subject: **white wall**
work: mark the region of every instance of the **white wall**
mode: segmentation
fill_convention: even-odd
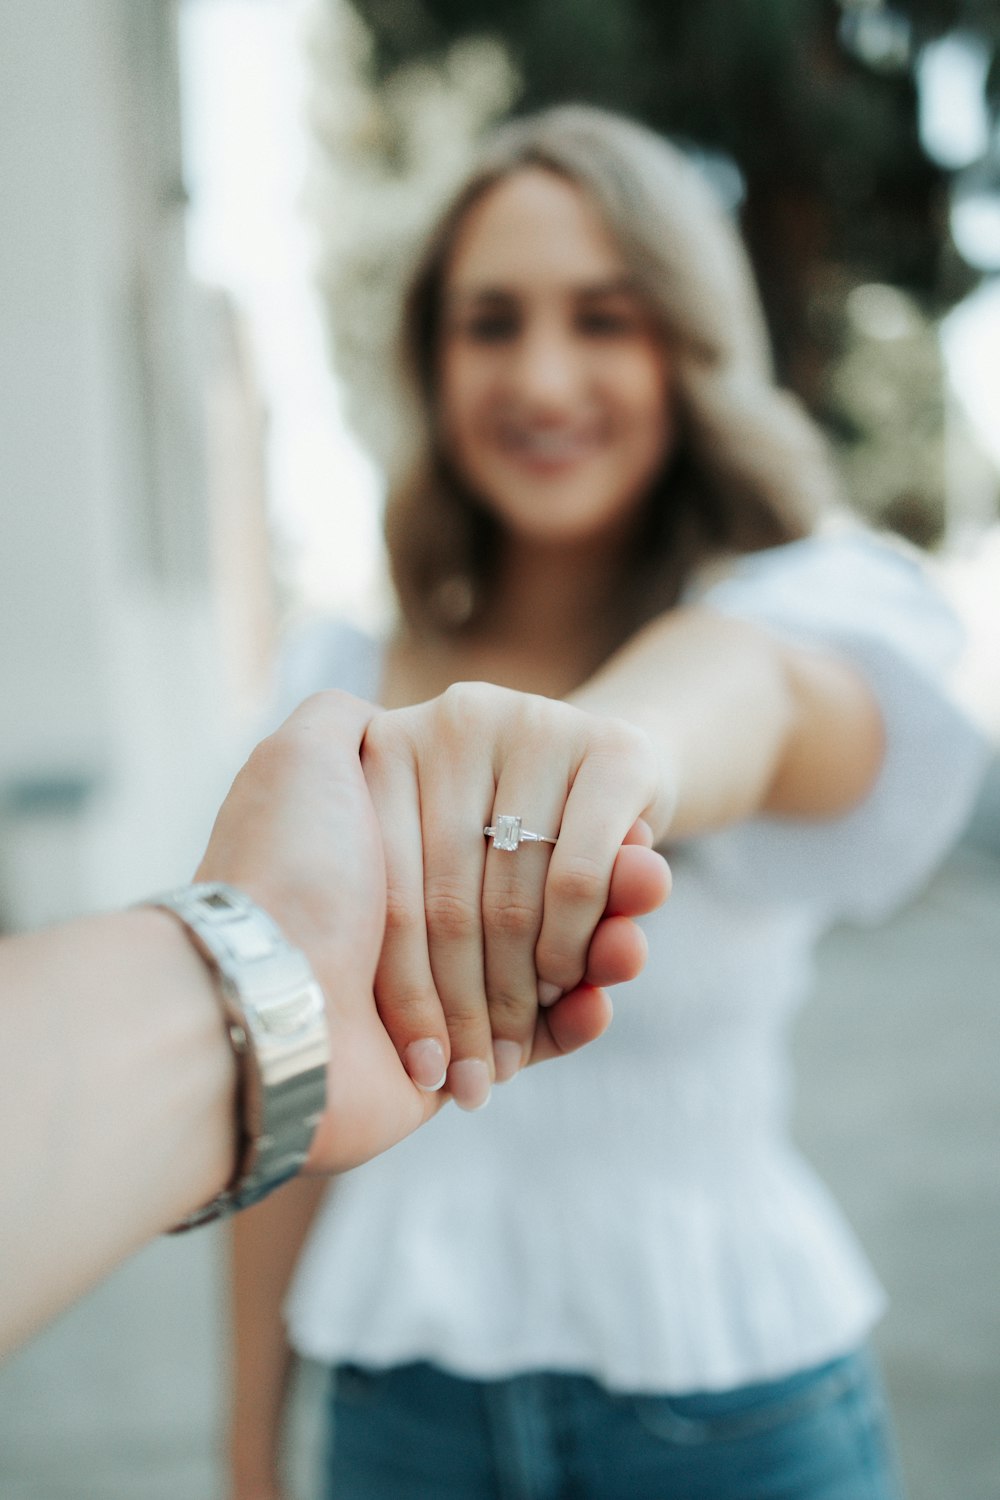
[[[185,274],[174,7],[168,0],[6,0],[0,12],[0,689],[0,920],[19,927],[130,898],[190,874],[215,798],[229,777],[233,728],[219,655],[202,453],[196,298]]]

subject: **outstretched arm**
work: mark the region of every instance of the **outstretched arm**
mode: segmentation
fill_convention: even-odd
[[[387,843],[387,931],[375,987],[381,1013],[403,1059],[426,1087],[434,1082],[417,1071],[420,1059],[433,1055],[447,1063],[448,1088],[469,1109],[484,1103],[493,1080],[510,1077],[531,1055],[541,1030],[587,995],[611,879],[623,859],[652,855],[626,844],[646,824],[656,842],[722,826],[764,810],[820,818],[848,809],[870,789],[881,763],[883,735],[879,710],[864,680],[844,661],[784,644],[761,629],[700,609],[673,611],[642,631],[566,703],[479,683],[457,684],[433,701],[379,715],[366,733],[362,760]],[[525,826],[558,842],[521,844],[513,851],[489,846],[479,832],[505,814],[523,816]],[[538,1020],[538,1002],[556,1007]]]
[[[787,645],[761,628],[698,607],[673,611],[649,624],[570,698],[574,704],[598,715],[618,715],[646,733],[659,763],[659,793],[648,814],[656,840],[687,837],[764,811],[810,817],[832,817],[859,802],[872,787],[883,757],[883,729],[878,707],[866,682],[851,665],[835,656]]]
[[[0,1102],[5,1126],[0,1165],[0,1354],[11,1347],[95,1282],[123,1257],[222,1189],[232,1172],[235,1148],[233,1059],[222,1031],[212,977],[175,922],[164,911],[139,910],[71,923],[63,928],[0,942]]]
[[[84,1290],[131,1250],[213,1197],[231,1178],[235,1153],[234,1065],[212,976],[175,920],[160,909],[141,909],[81,921],[0,943],[0,1095],[6,1147],[0,1159],[0,1349],[8,1348]],[[326,993],[333,1042],[330,1096],[337,1100],[316,1135],[312,1161],[327,1171],[351,1165],[408,1133],[437,1107],[406,1078],[374,1012],[371,983],[383,931],[384,893],[380,839],[360,771],[357,751],[372,709],[351,698],[333,693],[308,704],[255,752],[236,781],[220,813],[199,875],[238,885],[273,915],[291,940],[304,948]]]

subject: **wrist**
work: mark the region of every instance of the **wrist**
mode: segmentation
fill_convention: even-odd
[[[151,1132],[142,1153],[143,1171],[149,1181],[149,1189],[163,1203],[167,1225],[211,1198],[231,1179],[237,1158],[236,1107],[237,1072],[232,1050],[219,1023],[219,1003],[212,974],[168,912],[143,906],[102,919],[129,932],[129,950],[136,954],[135,974],[121,979],[122,992],[131,987],[141,999],[144,1056],[154,1069],[141,1093],[145,1105],[131,1110],[136,1141]],[[143,1062],[135,1062],[132,1070],[138,1086],[145,1075]],[[128,1010],[138,1027],[137,1005]]]

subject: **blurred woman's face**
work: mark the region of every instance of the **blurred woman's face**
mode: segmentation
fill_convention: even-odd
[[[587,196],[568,180],[540,168],[524,168],[501,181],[476,202],[459,225],[445,271],[439,375],[441,429],[448,457],[466,484],[513,535],[541,544],[570,544],[622,535],[671,451],[674,439],[670,364],[662,342],[611,233]]]

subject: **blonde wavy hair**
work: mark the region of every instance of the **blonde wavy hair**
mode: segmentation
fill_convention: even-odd
[[[542,167],[577,185],[601,212],[670,352],[678,439],[664,472],[651,487],[633,555],[620,560],[624,582],[619,638],[676,602],[695,568],[718,555],[749,552],[801,538],[838,496],[832,464],[819,432],[795,398],[775,385],[767,332],[749,261],[736,228],[697,168],[675,147],[642,126],[590,106],[561,106],[501,125],[485,142],[473,168],[423,244],[402,299],[399,338],[400,371],[411,417],[407,443],[390,485],[385,524],[390,563],[405,620],[416,630],[457,631],[473,623],[488,596],[499,537],[498,525],[455,472],[441,440],[438,418],[438,370],[442,295],[453,239],[464,216],[494,185],[525,167]]]

